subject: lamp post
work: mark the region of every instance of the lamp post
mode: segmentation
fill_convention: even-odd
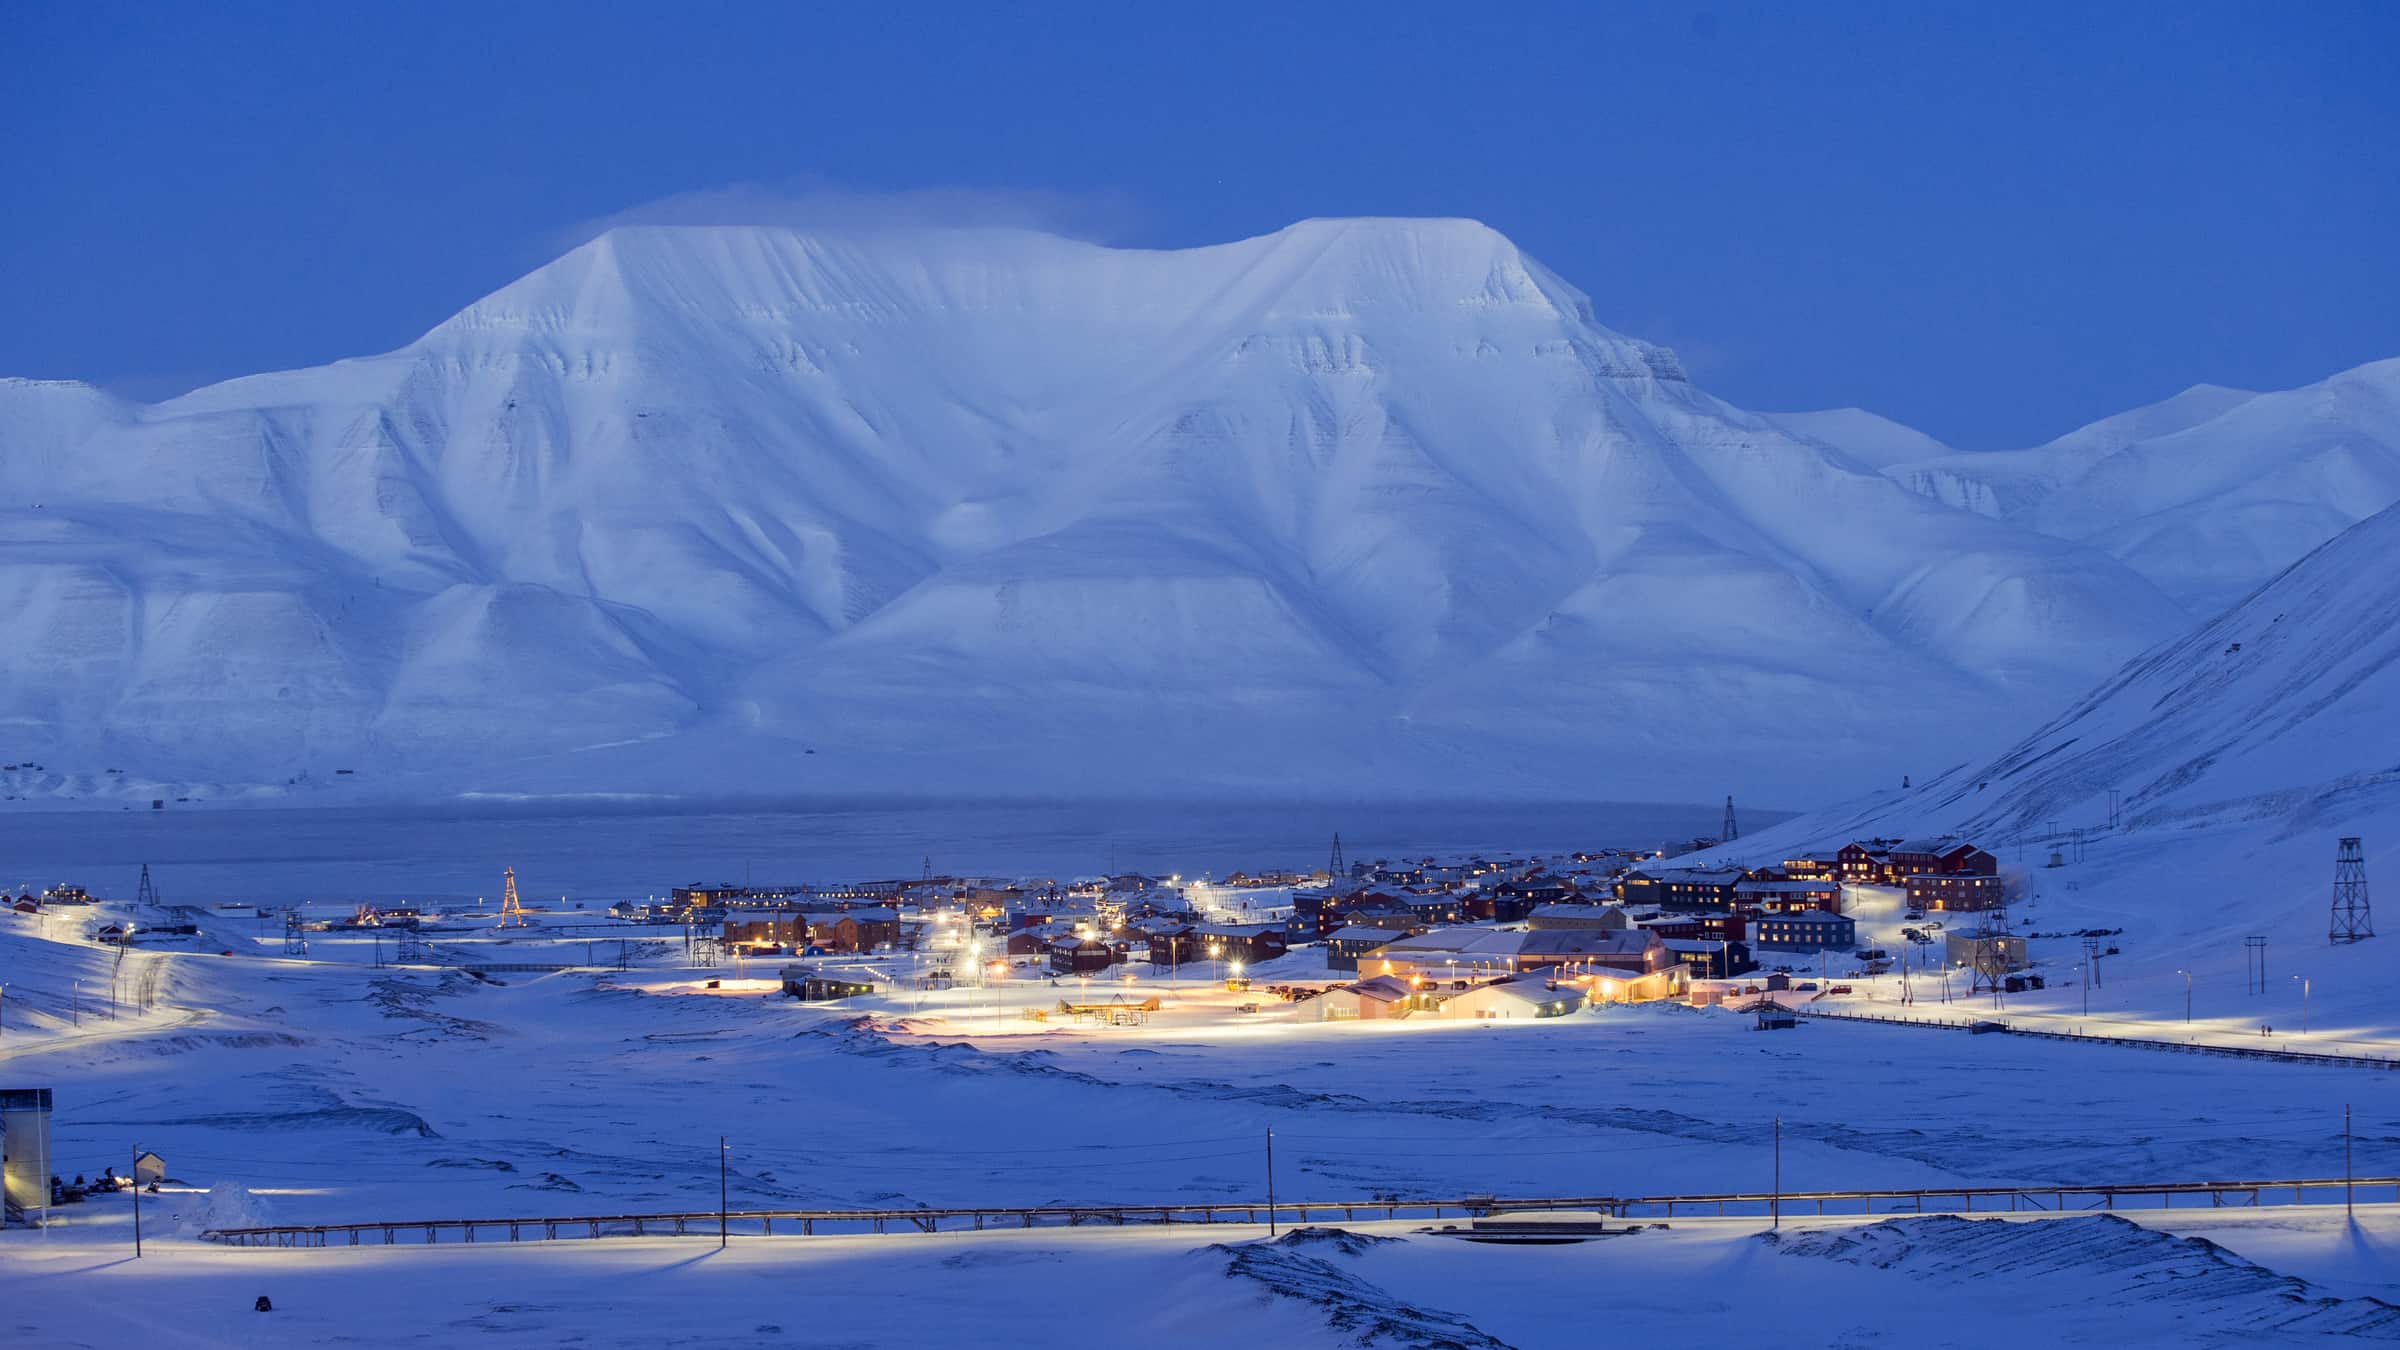
[[[2192,974],[2187,970],[2180,970],[2176,971],[2184,978],[2186,985],[2186,1018],[2187,1026],[2192,1020]]]
[[[2305,976],[2295,975],[2291,977],[2303,985],[2303,1033],[2307,1034],[2309,1030],[2309,1013],[2310,995],[2312,982],[2310,978]]]

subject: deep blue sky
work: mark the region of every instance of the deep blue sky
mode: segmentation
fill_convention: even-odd
[[[1467,215],[1491,222],[1593,296],[1604,322],[1681,348],[1703,385],[1755,409],[1869,406],[1965,446],[2021,445],[2201,381],[2270,389],[2400,352],[2400,4],[1843,5],[772,5],[110,5],[8,0],[0,25],[0,373],[90,379],[149,396],[219,377],[393,348],[547,256],[578,225],[655,199],[743,184],[1038,193],[1117,242],[1167,246],[1239,238],[1315,214]]]

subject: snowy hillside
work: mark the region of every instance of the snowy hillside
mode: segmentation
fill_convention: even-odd
[[[1180,253],[1118,250],[1015,231],[642,228],[609,232],[387,355],[232,381],[154,406],[127,406],[74,385],[0,385],[0,678],[11,756],[45,765],[10,788],[37,796],[189,782],[394,784],[409,790],[916,791],[1174,790],[1265,782],[1345,794],[1708,794],[1726,787],[1805,800],[1897,772],[2059,700],[2183,623],[2165,595],[2099,550],[1941,504],[1691,386],[1670,352],[1601,328],[1586,297],[1471,221],[1345,220]]]
[[[2400,359],[2365,365],[2306,388],[2264,394],[2200,385],[2158,404],[2097,422],[2033,450],[1953,453],[1885,464],[1893,478],[1940,501],[2106,549],[2163,588],[2199,618],[2206,618],[2347,526],[2400,499]]]
[[[1768,421],[1791,434],[1830,445],[1861,464],[1880,469],[1892,464],[1929,459],[1955,453],[1949,446],[1916,429],[1857,407],[1806,412],[1760,414]]]
[[[2389,875],[2394,840],[2400,839],[2400,535],[2400,505],[2347,530],[2215,620],[2143,656],[2003,754],[1918,782],[1913,792],[1887,791],[1749,835],[1714,853],[1753,864],[1851,838],[1956,833],[1988,846],[2043,899],[2027,921],[2054,927],[2141,925],[2142,952],[2119,978],[2151,982],[2131,995],[2167,1007],[2183,970],[2228,986],[2236,977],[2247,935],[2270,937],[2290,978],[2311,977],[2321,1013],[2329,990],[2366,1020],[2390,1000],[2389,948],[2373,943],[2327,949],[2330,882],[2337,839],[2362,836],[2371,874]],[[2110,790],[2120,793],[2120,826],[2107,829]]]

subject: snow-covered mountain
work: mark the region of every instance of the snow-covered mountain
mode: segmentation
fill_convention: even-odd
[[[1806,412],[1761,414],[1766,420],[1797,436],[1827,444],[1860,463],[1879,469],[1892,464],[1932,459],[1953,454],[1952,448],[1919,430],[1866,410],[1853,407]]]
[[[2305,388],[2265,394],[2201,385],[2158,404],[2102,420],[2032,450],[1957,453],[1883,463],[1888,475],[1943,502],[2107,550],[2165,589],[2197,618],[2209,617],[2329,537],[2400,499],[2400,358],[2362,366]]]
[[[1825,794],[1969,747],[2182,626],[2174,603],[2101,550],[1943,504],[1690,385],[1671,353],[1599,326],[1586,296],[1469,221],[1336,220],[1193,251],[1124,251],[1017,231],[638,228],[609,232],[386,355],[233,381],[145,407],[65,384],[0,384],[0,715],[16,758],[46,765],[26,791],[84,790],[105,764],[147,781],[326,781],[336,765],[423,788],[822,792],[1182,791],[1247,782],[1357,796],[1508,792]]]
[[[2141,924],[2145,950],[2168,969],[2204,962],[2228,979],[2247,935],[2271,936],[2285,963],[2388,1005],[2389,959],[2373,946],[2327,951],[2329,884],[2337,839],[2362,836],[2371,864],[2387,864],[2400,826],[2400,508],[2396,504],[2340,534],[2215,619],[2141,656],[2002,754],[1789,821],[1710,852],[1708,857],[1759,864],[1850,838],[1953,833],[1979,841],[2028,878],[2030,890],[2076,907],[2071,918],[2041,910],[2035,924]],[[2110,791],[2119,794],[2117,828],[2109,828]],[[2055,849],[2065,867],[2042,866]]]
[[[2104,816],[2107,790],[2119,789],[2126,822],[2135,827],[2337,810],[2340,799],[2374,792],[2400,799],[2400,506],[2393,506],[2342,533],[2214,620],[2130,663],[2046,725],[1945,795],[1962,806],[1984,797],[1972,820],[1985,828],[2013,832],[2054,820],[2077,822]]]

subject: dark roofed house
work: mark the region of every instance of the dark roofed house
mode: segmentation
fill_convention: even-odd
[[[1669,954],[1689,967],[1694,978],[1715,979],[1735,976],[1754,968],[1747,946],[1739,942],[1715,941],[1700,939],[1668,939],[1663,943]]]
[[[1654,906],[1671,909],[1732,909],[1737,902],[1735,888],[1745,875],[1740,868],[1662,869],[1654,871],[1636,870],[1627,873],[1618,883],[1618,899],[1629,905]]]
[[[1837,881],[1808,879],[1751,879],[1736,883],[1735,892],[1740,903],[1766,913],[1798,912],[1812,909],[1840,913],[1843,906],[1841,886]]]
[[[1754,926],[1757,946],[1785,951],[1848,950],[1856,946],[1856,925],[1850,918],[1819,911],[1760,917]]]
[[[1053,974],[1090,975],[1104,972],[1119,959],[1118,948],[1104,939],[1079,937],[1071,932],[1051,939],[1045,946],[1048,962]]]
[[[1975,911],[1996,908],[2005,903],[2005,882],[1996,875],[1918,873],[1905,878],[1906,902],[1910,910]]]
[[[781,979],[784,993],[802,1002],[822,1002],[872,994],[876,987],[870,980],[855,976],[825,973],[811,967],[794,965],[782,968]]]
[[[1341,928],[1325,939],[1327,969],[1335,971],[1358,972],[1360,957],[1393,941],[1398,937],[1406,935],[1406,931],[1382,926],[1358,925]]]
[[[1249,965],[1271,960],[1284,955],[1287,949],[1286,931],[1281,924],[1261,924],[1236,925],[1200,925],[1194,930],[1208,959]]]

